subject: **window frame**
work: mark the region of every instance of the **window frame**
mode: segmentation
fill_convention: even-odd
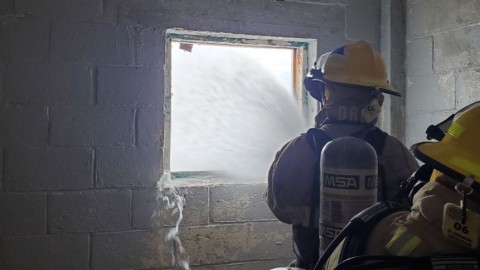
[[[165,34],[166,38],[165,47],[166,47],[165,66],[164,104],[163,109],[164,120],[163,153],[163,172],[170,172],[171,129],[171,96],[172,78],[171,69],[172,63],[171,46],[172,42],[184,42],[208,44],[229,45],[255,47],[263,47],[284,48],[293,49],[294,53],[293,86],[297,104],[302,110],[303,117],[309,122],[318,111],[318,106],[316,101],[310,98],[303,85],[303,79],[308,71],[313,65],[316,59],[317,49],[317,42],[315,39],[264,36],[200,31],[196,31],[180,29],[167,29]]]

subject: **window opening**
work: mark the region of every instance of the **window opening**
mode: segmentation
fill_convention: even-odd
[[[307,63],[309,50],[317,46],[313,40],[307,40],[237,35],[176,30],[169,29],[167,33],[167,50],[165,104],[164,169],[171,172],[173,178],[208,178],[228,176],[232,178],[262,181],[265,177],[270,163],[279,147],[289,139],[304,131],[315,107],[308,99],[302,83],[304,73],[311,64]]]

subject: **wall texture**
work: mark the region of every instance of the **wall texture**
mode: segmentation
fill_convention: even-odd
[[[319,54],[334,48],[350,40],[365,39],[378,46],[380,37],[380,8],[378,0],[361,1],[347,0],[330,1],[216,0],[91,0],[87,1],[65,0],[36,1],[28,0],[1,0],[0,8],[0,269],[173,269],[169,253],[170,247],[164,243],[165,234],[173,225],[172,217],[164,216],[156,220],[150,219],[157,206],[155,186],[162,172],[163,111],[165,40],[165,30],[173,27],[193,30],[318,39]],[[293,258],[289,236],[289,227],[276,221],[265,206],[262,195],[265,185],[220,185],[208,184],[180,188],[186,195],[187,206],[180,233],[194,269],[267,269],[284,264]],[[469,8],[462,12],[471,15],[462,22],[451,20],[425,24],[412,14],[412,24],[425,26],[420,29],[410,27],[409,36],[410,45],[432,54],[432,40],[439,44],[434,55],[435,69],[429,73],[433,80],[440,77],[446,82],[453,78],[452,70],[477,65],[465,56],[450,53],[447,46],[452,39],[475,39],[476,28],[468,25],[475,21]],[[411,6],[423,10],[432,18],[441,18],[439,14],[427,10],[422,2],[412,1]],[[475,78],[475,69],[454,75]],[[411,69],[424,72],[428,62]],[[462,80],[463,91],[472,91]],[[421,54],[417,61],[429,60]],[[461,46],[475,46],[464,41]],[[410,103],[416,108],[416,98]],[[454,109],[450,100],[447,108]]]
[[[478,83],[480,79],[480,25],[480,1],[461,0],[457,1],[439,0],[427,0],[423,1],[408,0],[406,10],[406,46],[407,50],[406,67],[407,76],[406,83],[406,143],[409,147],[413,143],[426,140],[425,129],[431,124],[437,124],[455,111],[472,102],[480,99],[480,87]]]

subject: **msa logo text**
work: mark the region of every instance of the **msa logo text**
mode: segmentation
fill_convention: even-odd
[[[326,238],[333,239],[340,233],[342,229],[340,228],[331,227],[323,224],[320,224],[320,235]]]
[[[324,173],[323,182],[323,186],[332,188],[347,189],[359,189],[359,177],[354,175],[336,175],[332,174]]]
[[[366,176],[365,189],[376,189],[377,187],[377,177],[376,175],[372,175],[370,176]]]

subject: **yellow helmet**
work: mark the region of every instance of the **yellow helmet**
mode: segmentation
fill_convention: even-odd
[[[445,121],[436,126],[439,130],[443,127],[447,127],[446,122],[451,122],[443,137],[440,142],[425,142],[416,144],[411,147],[415,156],[435,169],[450,176],[459,181],[463,181],[464,177],[474,177],[476,181],[480,183],[480,102],[475,102],[466,107],[450,117]]]
[[[364,41],[358,41],[341,47],[331,52],[325,54],[320,57],[315,64],[315,67],[311,69],[305,81],[306,88],[314,97],[319,96],[319,93],[323,93],[324,88],[323,84],[332,85],[338,85],[359,88],[373,88],[385,93],[397,96],[402,96],[390,84],[387,79],[385,65],[379,53],[373,49],[371,45]],[[321,89],[312,89],[311,84],[317,88],[321,86]]]

